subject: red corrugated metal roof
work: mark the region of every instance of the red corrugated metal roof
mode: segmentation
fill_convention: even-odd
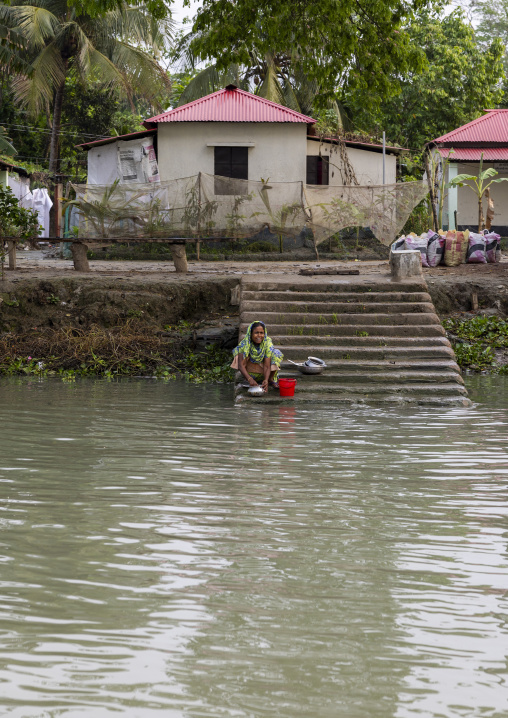
[[[300,123],[315,124],[314,119],[280,105],[239,89],[231,85],[224,89],[144,121],[143,125],[147,127],[163,122],[255,122],[278,123]]]
[[[481,147],[470,148],[454,147],[454,151],[450,158],[451,161],[480,161],[482,153],[484,161],[489,162],[504,161],[508,161],[508,142],[506,147],[485,148]],[[452,148],[438,148],[438,150],[443,157],[447,157],[451,149]]]
[[[449,144],[462,143],[474,143],[483,142],[508,143],[508,109],[493,109],[491,110],[485,110],[487,114],[436,139],[432,142]]]

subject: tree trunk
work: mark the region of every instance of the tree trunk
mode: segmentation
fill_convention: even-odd
[[[478,232],[481,232],[484,228],[484,224],[483,203],[483,196],[482,194],[479,198],[478,207]]]
[[[54,101],[50,147],[49,168],[49,172],[53,179],[59,168],[59,146],[61,126],[61,119],[65,85],[65,78],[67,70],[68,60],[64,60],[64,79],[56,91]],[[50,236],[56,236],[57,214],[57,208],[55,205],[55,195],[53,191],[53,206],[50,215]],[[56,181],[52,187],[56,188]]]
[[[431,169],[430,159],[429,152],[425,152],[425,167],[427,176],[427,180],[429,188],[430,202],[431,204],[432,218],[434,226],[433,228],[436,233],[439,228],[438,223],[438,219],[435,202],[436,202],[433,179]]]

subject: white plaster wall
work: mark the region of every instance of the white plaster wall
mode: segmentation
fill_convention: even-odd
[[[478,202],[473,192],[465,187],[458,188],[458,200],[457,212],[459,225],[465,224],[476,225],[478,220]],[[494,201],[495,217],[494,215],[493,227],[495,230],[496,225],[508,226],[508,182],[492,184],[491,189],[491,197]],[[479,171],[479,164],[469,164],[457,163],[458,167],[458,174],[467,174],[478,175]],[[504,177],[508,177],[508,173],[506,170],[502,171],[496,168],[495,163],[491,164],[484,163],[483,168],[493,167],[499,172],[495,179]],[[484,215],[486,214],[487,202],[488,201],[484,200]]]
[[[112,142],[112,143],[92,148],[88,152],[88,175],[87,180],[88,184],[111,185],[115,180],[120,179],[118,171],[117,154],[117,150],[118,142]]]
[[[360,185],[383,185],[383,168],[382,153],[347,147],[348,157]],[[340,156],[336,146],[309,139],[307,139],[307,155],[330,156],[330,163],[329,184],[335,186],[344,184],[340,173],[341,162]],[[385,165],[386,184],[396,183],[396,155],[386,154]]]
[[[450,188],[446,190],[447,194],[444,202],[443,225],[453,226],[453,216],[449,217],[449,207],[453,215],[454,201],[452,197],[450,202],[450,195],[456,192],[457,200],[457,224],[462,225],[470,225],[477,226],[478,220],[478,203],[475,194],[469,189],[463,187],[455,189]],[[491,187],[491,196],[494,202],[495,214],[493,224],[493,230],[498,226],[508,226],[508,182],[494,183]],[[453,177],[459,174],[479,175],[479,163],[449,163],[446,180],[448,181]],[[493,179],[508,178],[508,171],[499,169],[496,163],[483,163],[483,170],[492,167],[499,173]],[[487,202],[484,198],[484,216],[486,216]]]
[[[248,151],[248,179],[258,181],[262,178],[269,179],[273,182],[306,181],[306,147],[307,125],[299,123],[247,123],[190,122],[186,123],[158,123],[158,162],[161,181],[191,176],[201,172],[214,174],[214,147],[206,145],[216,143],[228,144],[255,143]]]

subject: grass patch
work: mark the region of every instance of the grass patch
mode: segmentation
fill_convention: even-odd
[[[171,341],[164,340],[159,333],[147,331],[146,325],[133,318],[123,326],[109,329],[97,326],[85,330],[74,327],[34,330],[24,333],[3,335],[0,339],[0,375],[17,375],[60,376],[65,380],[88,376],[111,378],[121,376],[152,376],[170,380],[179,375],[192,382],[230,382],[233,378],[233,372],[229,366],[232,360],[230,352],[212,345],[201,352],[194,351],[177,340]]]
[[[443,326],[449,333],[458,363],[461,368],[466,368],[476,371],[498,371],[502,373],[508,373],[507,365],[496,367],[496,360],[495,349],[503,349],[508,347],[508,321],[497,317],[477,316],[466,319],[448,319],[443,322]]]

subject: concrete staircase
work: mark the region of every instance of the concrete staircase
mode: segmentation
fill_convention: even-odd
[[[284,355],[281,376],[297,378],[295,398],[284,399],[273,389],[260,398],[252,397],[240,386],[241,374],[237,373],[236,403],[246,405],[252,402],[288,403],[369,404],[404,404],[469,406],[470,402],[453,351],[435,311],[424,281],[395,282],[382,278],[332,279],[328,277],[303,278],[272,275],[269,279],[242,278],[241,292],[241,337],[252,320],[261,320],[266,324],[269,335]],[[324,359],[329,367],[320,375],[303,375],[288,360],[305,361],[309,355]]]

